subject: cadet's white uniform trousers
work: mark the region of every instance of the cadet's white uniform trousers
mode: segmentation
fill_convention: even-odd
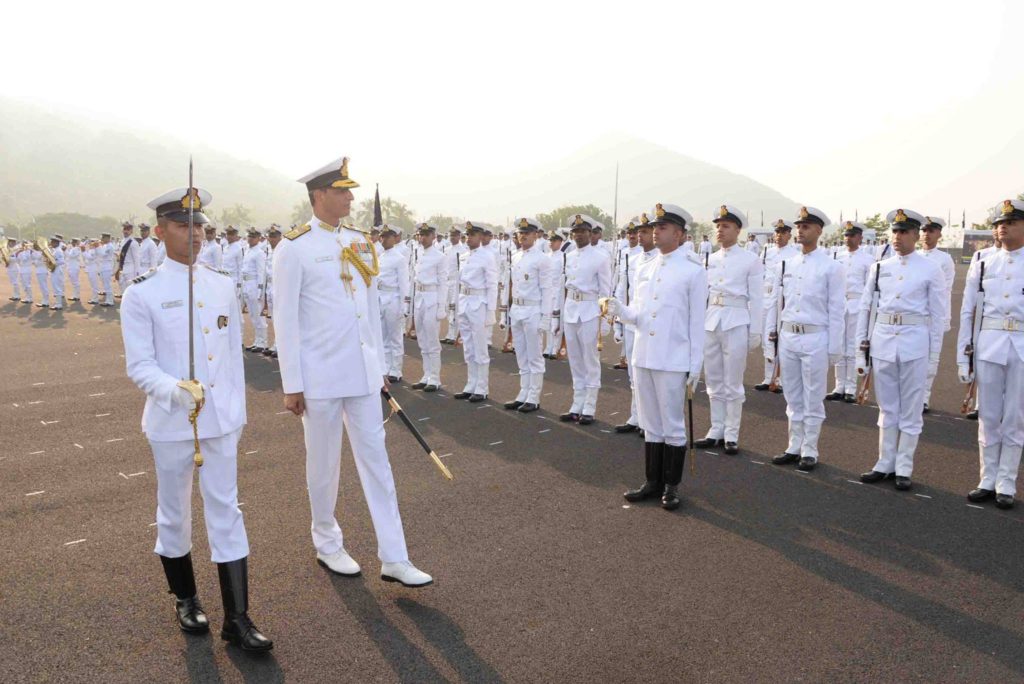
[[[582,415],[594,416],[598,394],[601,384],[600,356],[597,350],[597,340],[600,317],[596,317],[588,321],[564,324],[564,332],[566,339],[566,348],[572,377],[573,399],[570,412]]]
[[[632,363],[628,361],[631,359],[635,340],[635,330],[627,326],[623,326],[623,352],[627,361],[627,372],[631,393],[630,415],[626,422],[627,424],[632,425],[639,426],[637,394],[636,387],[636,375]]]
[[[872,470],[908,477],[912,475],[914,454],[923,426],[922,408],[924,387],[928,364],[928,356],[913,360],[892,362],[872,357],[872,369],[874,381],[874,392],[879,408],[878,426],[880,430],[880,441],[879,458]]]
[[[94,302],[98,301],[99,294],[101,290],[99,277],[95,265],[87,265],[85,268],[91,292],[91,301]]]
[[[767,342],[767,335],[763,335],[763,340],[768,343],[762,345],[764,361],[764,371],[763,384],[770,384],[775,371],[775,367],[776,361],[774,357],[776,352],[774,343]],[[762,315],[762,330],[766,330],[768,310],[766,305]],[[780,387],[784,386],[780,371],[780,374],[776,384]],[[766,291],[764,297],[766,302],[770,293]]]
[[[54,297],[54,306],[59,307],[63,307],[65,271],[65,267],[58,264],[52,272],[50,272],[51,287]]]
[[[343,547],[343,535],[335,516],[340,477],[340,462],[343,434],[346,427],[358,474],[377,537],[379,559],[383,562],[406,562],[408,555],[398,505],[395,485],[386,450],[380,394],[374,393],[362,396],[326,399],[305,399],[306,410],[302,417],[306,449],[306,475],[312,515],[312,539],[317,552],[326,555],[334,553]]]
[[[738,443],[743,401],[745,397],[743,380],[748,352],[749,325],[741,325],[723,331],[720,325],[713,331],[705,332],[704,368],[707,391],[710,401],[711,425],[706,438]]]
[[[546,346],[545,350],[548,355],[557,355],[561,347],[563,333],[559,332],[557,335],[554,331],[559,326],[559,319],[553,319],[546,333]]]
[[[80,267],[77,261],[73,261],[68,265],[66,266],[68,279],[70,284],[71,292],[71,297],[76,300],[80,299]]]
[[[428,293],[429,297],[417,292],[415,304],[414,322],[416,329],[416,339],[421,353],[423,369],[423,374],[421,382],[440,386],[441,362],[441,347],[439,339],[440,322],[437,317],[439,304],[436,294]]]
[[[237,446],[241,434],[240,430],[220,437],[199,440],[205,464],[198,471],[206,526],[212,562],[225,563],[246,557],[250,553],[242,515],[237,503]],[[183,556],[191,551],[192,518],[191,514],[192,486],[195,468],[193,462],[194,446],[192,440],[165,442],[150,441],[157,477],[157,539],[154,551],[159,555],[171,558]]]
[[[22,299],[31,303],[33,300],[33,295],[31,283],[32,271],[33,270],[31,266],[21,268],[20,275],[22,290]]]
[[[99,270],[99,275],[103,292],[105,293],[105,304],[114,304],[114,295],[112,285],[112,271],[108,268],[104,268]]]
[[[511,329],[515,354],[519,370],[520,380],[520,390],[515,401],[540,405],[540,397],[542,392],[545,363],[542,355],[540,331],[539,330],[541,315],[539,311],[529,316],[518,320],[513,319],[511,323]]]
[[[786,412],[789,422],[789,443],[786,452],[818,460],[818,440],[825,417],[824,402],[829,367],[828,352],[828,332],[795,333],[782,329],[779,344],[784,395],[787,402]]]
[[[1017,478],[1024,441],[1024,410],[1021,405],[1021,398],[1024,394],[1024,361],[1011,348],[1006,366],[978,359],[976,368],[978,393],[980,458],[980,488],[993,489],[1000,494],[1015,495]]]
[[[684,409],[686,398],[685,386],[687,373],[636,368],[634,373],[639,422],[639,426],[644,430],[644,442],[663,443],[673,446],[685,446],[687,440]]]
[[[490,336],[491,326],[485,324],[487,310],[485,305],[479,304],[476,309],[458,312],[459,331],[462,338],[462,342],[464,359],[467,365],[467,381],[463,391],[473,394],[488,395],[489,391],[489,369],[490,359],[488,347]],[[436,344],[436,334],[434,338]]]
[[[856,356],[857,345],[856,336],[858,313],[847,313],[845,315],[845,327],[843,345],[843,359],[834,366],[835,380],[835,391],[844,394],[856,394],[857,389]]]
[[[263,307],[263,298],[259,287],[254,280],[244,282],[242,292],[252,326],[254,330],[254,346],[264,348],[268,347],[267,334],[267,319],[260,315]]]
[[[934,381],[938,371],[938,363],[932,365],[930,362],[928,365],[924,387],[923,396],[923,403],[930,403],[931,393]],[[944,330],[943,335],[940,339],[940,350],[941,348],[941,341],[944,337]]]
[[[40,291],[40,303],[47,305],[49,304],[49,287],[48,283],[49,271],[44,269],[36,272],[36,278]]]
[[[14,256],[11,257],[12,265],[6,266],[6,272],[12,288],[12,297],[20,299],[21,297],[21,288],[20,275],[16,266],[13,265]]]
[[[404,303],[399,292],[379,292],[379,303],[381,316],[382,334],[385,370],[387,375],[402,378],[404,351],[403,335],[404,331]]]

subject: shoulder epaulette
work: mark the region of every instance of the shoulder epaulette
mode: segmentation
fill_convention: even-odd
[[[310,225],[307,223],[290,230],[284,233],[283,237],[289,240],[294,240],[310,231],[311,229]]]
[[[225,270],[214,268],[208,265],[204,264],[203,266],[209,270],[222,275],[230,277],[231,273]]]
[[[141,283],[150,277],[156,272],[156,268],[151,268],[146,272],[132,279],[130,283],[135,284]]]
[[[354,225],[343,225],[342,228],[362,233],[367,235],[371,233],[371,231]]]

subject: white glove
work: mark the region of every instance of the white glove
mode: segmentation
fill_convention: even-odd
[[[623,306],[620,301],[613,297],[605,299],[605,305],[608,316],[617,317],[621,314]]]
[[[963,384],[970,384],[974,379],[974,374],[970,372],[968,363],[958,363],[958,375],[959,381]]]
[[[748,350],[752,351],[762,344],[762,339],[761,335],[754,333],[750,333],[748,336]]]
[[[185,409],[190,411],[195,408],[196,402],[192,393],[179,384],[174,390],[171,396],[172,403],[175,407]],[[197,382],[202,396],[205,396],[205,388],[202,384]]]
[[[621,343],[623,339],[622,333],[619,327],[617,325],[613,332],[613,338],[616,343]]]
[[[700,379],[700,373],[698,372],[695,373],[691,372],[687,377],[686,386],[689,391],[696,392]]]
[[[495,309],[488,308],[486,312],[484,323],[485,326],[494,326],[496,319],[496,313]]]
[[[438,306],[436,313],[436,320],[441,321],[447,318],[447,311],[446,307],[442,306]]]
[[[843,360],[843,354],[829,354],[829,365],[835,365],[839,363]]]
[[[939,356],[936,354],[930,356],[929,362],[928,373],[928,378],[935,378],[938,372],[939,360]]]

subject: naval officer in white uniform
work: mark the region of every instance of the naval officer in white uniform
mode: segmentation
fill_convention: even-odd
[[[921,229],[920,254],[928,259],[933,261],[940,267],[945,285],[944,301],[946,309],[944,314],[943,335],[951,329],[951,302],[952,288],[955,277],[955,265],[951,256],[946,252],[938,248],[938,243],[941,239],[945,222],[942,218],[931,216],[924,216],[925,222]],[[929,364],[923,397],[923,412],[928,414],[932,386],[938,371],[939,358],[935,357],[934,362]]]
[[[838,251],[833,257],[845,267],[846,296],[845,323],[843,345],[843,357],[839,363],[835,364],[835,389],[825,397],[829,401],[843,401],[854,404],[857,385],[857,363],[856,356],[858,343],[861,338],[857,338],[857,322],[869,269],[876,263],[871,251],[861,247],[864,225],[855,221],[847,221],[843,224],[846,248]]]
[[[197,598],[191,555],[191,512],[194,444],[189,415],[199,398],[203,400],[197,423],[200,448],[204,461],[198,472],[212,562],[217,563],[225,614],[221,637],[247,651],[268,651],[273,645],[248,618],[248,541],[237,497],[237,445],[246,420],[245,386],[241,347],[241,319],[232,281],[220,272],[189,264],[189,242],[198,255],[201,226],[208,221],[202,210],[212,199],[205,190],[180,188],[161,195],[147,205],[157,213],[157,234],[167,245],[168,259],[159,267],[135,278],[124,294],[120,315],[128,376],[147,396],[141,424],[153,452],[157,479],[157,538],[155,552],[160,556],[171,592],[175,595],[179,627],[186,632],[208,632],[208,621]],[[189,378],[189,275],[193,281],[195,383]],[[190,201],[195,227],[190,235],[188,224]]]
[[[780,218],[774,224],[774,244],[766,246],[762,252],[761,258],[764,274],[763,302],[768,302],[780,278],[781,262],[797,254],[799,250],[791,240],[793,227],[790,221]],[[772,380],[775,379],[774,393],[783,393],[781,374],[776,372],[775,344],[769,342],[766,334],[763,346],[764,356],[764,376],[762,382],[753,386],[756,391],[767,391],[771,389]],[[763,319],[767,319],[767,304],[763,310]],[[761,328],[767,333],[767,328]]]
[[[385,369],[389,383],[398,383],[401,379],[403,370],[404,350],[403,335],[405,324],[405,301],[409,292],[409,272],[405,254],[397,245],[400,238],[398,231],[387,225],[381,227],[380,240],[382,252],[379,256],[378,294],[380,306]]]
[[[484,237],[491,228],[481,221],[470,221],[465,224],[467,244],[469,251],[462,263],[459,273],[459,293],[457,305],[457,319],[463,346],[463,354],[467,367],[467,379],[463,391],[453,395],[455,399],[465,399],[475,403],[483,401],[488,397],[490,359],[488,345],[491,336],[490,332],[495,320],[498,291],[498,264],[493,252],[482,244]]]
[[[419,382],[412,385],[412,389],[434,392],[441,386],[441,345],[439,339],[440,321],[447,316],[448,279],[447,260],[436,240],[437,227],[424,223],[417,225],[417,239],[421,249],[414,263],[413,279],[415,284],[414,318],[416,338],[422,357],[423,375]]]
[[[432,579],[409,562],[394,480],[386,449],[380,391],[384,382],[383,348],[376,281],[379,269],[376,253],[365,232],[341,223],[349,214],[356,182],[348,174],[348,158],[341,158],[300,179],[306,186],[313,214],[309,222],[287,232],[274,251],[273,274],[277,349],[286,408],[302,418],[306,450],[306,476],[312,516],[311,532],[319,563],[338,575],[359,576],[361,568],[344,547],[342,532],[335,515],[339,484],[343,430],[347,428],[354,458],[376,534],[382,579],[416,587],[430,584]]]

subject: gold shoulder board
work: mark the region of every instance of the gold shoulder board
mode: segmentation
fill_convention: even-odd
[[[312,229],[308,223],[288,231],[284,233],[283,237],[289,240],[294,240],[299,237],[309,232]]]
[[[156,272],[156,268],[151,268],[146,272],[132,279],[131,283],[136,284],[141,283],[150,277]]]

